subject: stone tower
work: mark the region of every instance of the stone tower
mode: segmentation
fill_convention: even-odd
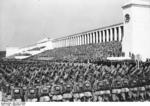
[[[150,58],[150,0],[130,0],[129,2],[125,4],[122,8],[123,9],[124,25],[124,35],[122,44],[123,46],[123,52],[125,52],[125,57],[130,57],[130,54],[139,55],[142,57],[142,60],[146,60],[146,58]]]

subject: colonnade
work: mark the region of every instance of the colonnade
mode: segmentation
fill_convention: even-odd
[[[53,44],[54,48],[64,47],[73,46],[81,45],[92,44],[101,43],[115,41],[122,41],[123,36],[124,32],[123,23],[119,23],[121,24],[112,25],[110,26],[97,29],[85,32],[72,35],[68,36],[55,39],[52,41],[54,45]]]

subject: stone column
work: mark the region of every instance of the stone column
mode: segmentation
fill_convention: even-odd
[[[93,33],[91,33],[91,42],[93,45]]]
[[[113,31],[111,27],[110,30],[110,41],[113,41]]]
[[[93,31],[93,45],[95,42],[95,33]]]
[[[105,42],[105,36],[106,38],[105,32],[103,29],[103,42]]]
[[[107,32],[108,31],[104,30],[105,38],[105,42],[107,42]]]
[[[62,47],[62,38],[60,41],[60,47]]]
[[[111,41],[109,40],[110,36],[109,33],[109,29],[106,30],[107,38],[107,42]]]
[[[78,34],[78,45],[80,45],[80,36]]]
[[[83,34],[83,45],[85,45],[85,34]]]
[[[117,28],[115,26],[114,31],[114,40],[117,41]]]
[[[85,34],[85,46],[87,43],[87,34]]]
[[[98,31],[96,31],[96,43],[98,43]]]
[[[71,37],[71,46],[75,45],[74,44],[74,37]]]
[[[76,45],[75,44],[75,39],[73,35],[73,42],[72,46]]]
[[[92,34],[90,32],[90,40],[89,42],[91,45],[92,41]]]
[[[119,26],[119,41],[123,40],[122,39],[122,31],[121,33],[122,29],[121,31],[121,26]]]
[[[90,34],[89,33],[87,34],[88,42],[87,42],[89,45],[90,41]]]
[[[74,39],[75,37],[75,44],[74,44],[76,47],[77,43],[77,37],[75,35]]]
[[[78,34],[78,45],[80,45],[80,36]]]
[[[97,43],[97,32],[94,32],[95,38],[95,43]]]
[[[59,47],[59,39],[57,42],[57,47]]]
[[[73,37],[71,37],[71,46],[73,46],[73,41],[74,43]]]
[[[92,42],[92,35],[93,34],[89,33],[89,44],[93,43]]]
[[[76,46],[76,36],[74,36],[74,46]]]
[[[98,31],[99,35],[99,43],[101,43],[101,31]]]
[[[83,35],[81,35],[81,45],[83,45]]]
[[[77,34],[76,38],[77,36],[77,45],[79,45],[79,36]]]
[[[79,35],[79,45],[81,45],[81,35]]]
[[[66,48],[68,45],[68,41],[66,36]]]
[[[70,47],[70,37],[68,38],[69,44]]]

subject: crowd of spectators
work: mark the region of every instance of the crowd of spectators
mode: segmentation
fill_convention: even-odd
[[[107,57],[111,57],[116,56],[114,57],[120,56],[122,51],[121,48],[121,42],[117,42],[113,41],[115,42],[108,42],[96,44],[91,44],[75,46],[71,46],[67,47],[57,48],[43,52],[43,53],[36,55],[32,57],[29,58],[32,59],[40,59],[44,58],[43,59],[51,57],[54,61],[54,59],[57,60],[75,61],[79,61],[83,62],[81,61],[92,60],[90,61],[95,60],[103,60],[107,58]]]
[[[33,61],[29,60],[19,61],[4,60],[0,62],[0,89],[3,94],[3,99],[4,101],[21,99],[21,101],[42,101],[40,102],[47,101],[80,101],[85,102],[92,101],[96,102],[101,101],[150,101],[150,63],[140,63],[140,66],[137,67],[136,63],[124,62],[125,61],[119,62],[106,62],[102,61],[98,64],[88,63],[70,63],[60,62],[38,61]]]

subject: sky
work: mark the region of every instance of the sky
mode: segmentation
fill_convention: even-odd
[[[23,47],[28,45],[33,44],[38,41],[47,37],[52,38],[57,38],[63,36],[71,35],[77,33],[90,30],[101,27],[118,23],[123,22],[122,11],[122,7],[124,3],[128,0],[0,0],[0,50],[2,50],[6,48],[7,47]]]

